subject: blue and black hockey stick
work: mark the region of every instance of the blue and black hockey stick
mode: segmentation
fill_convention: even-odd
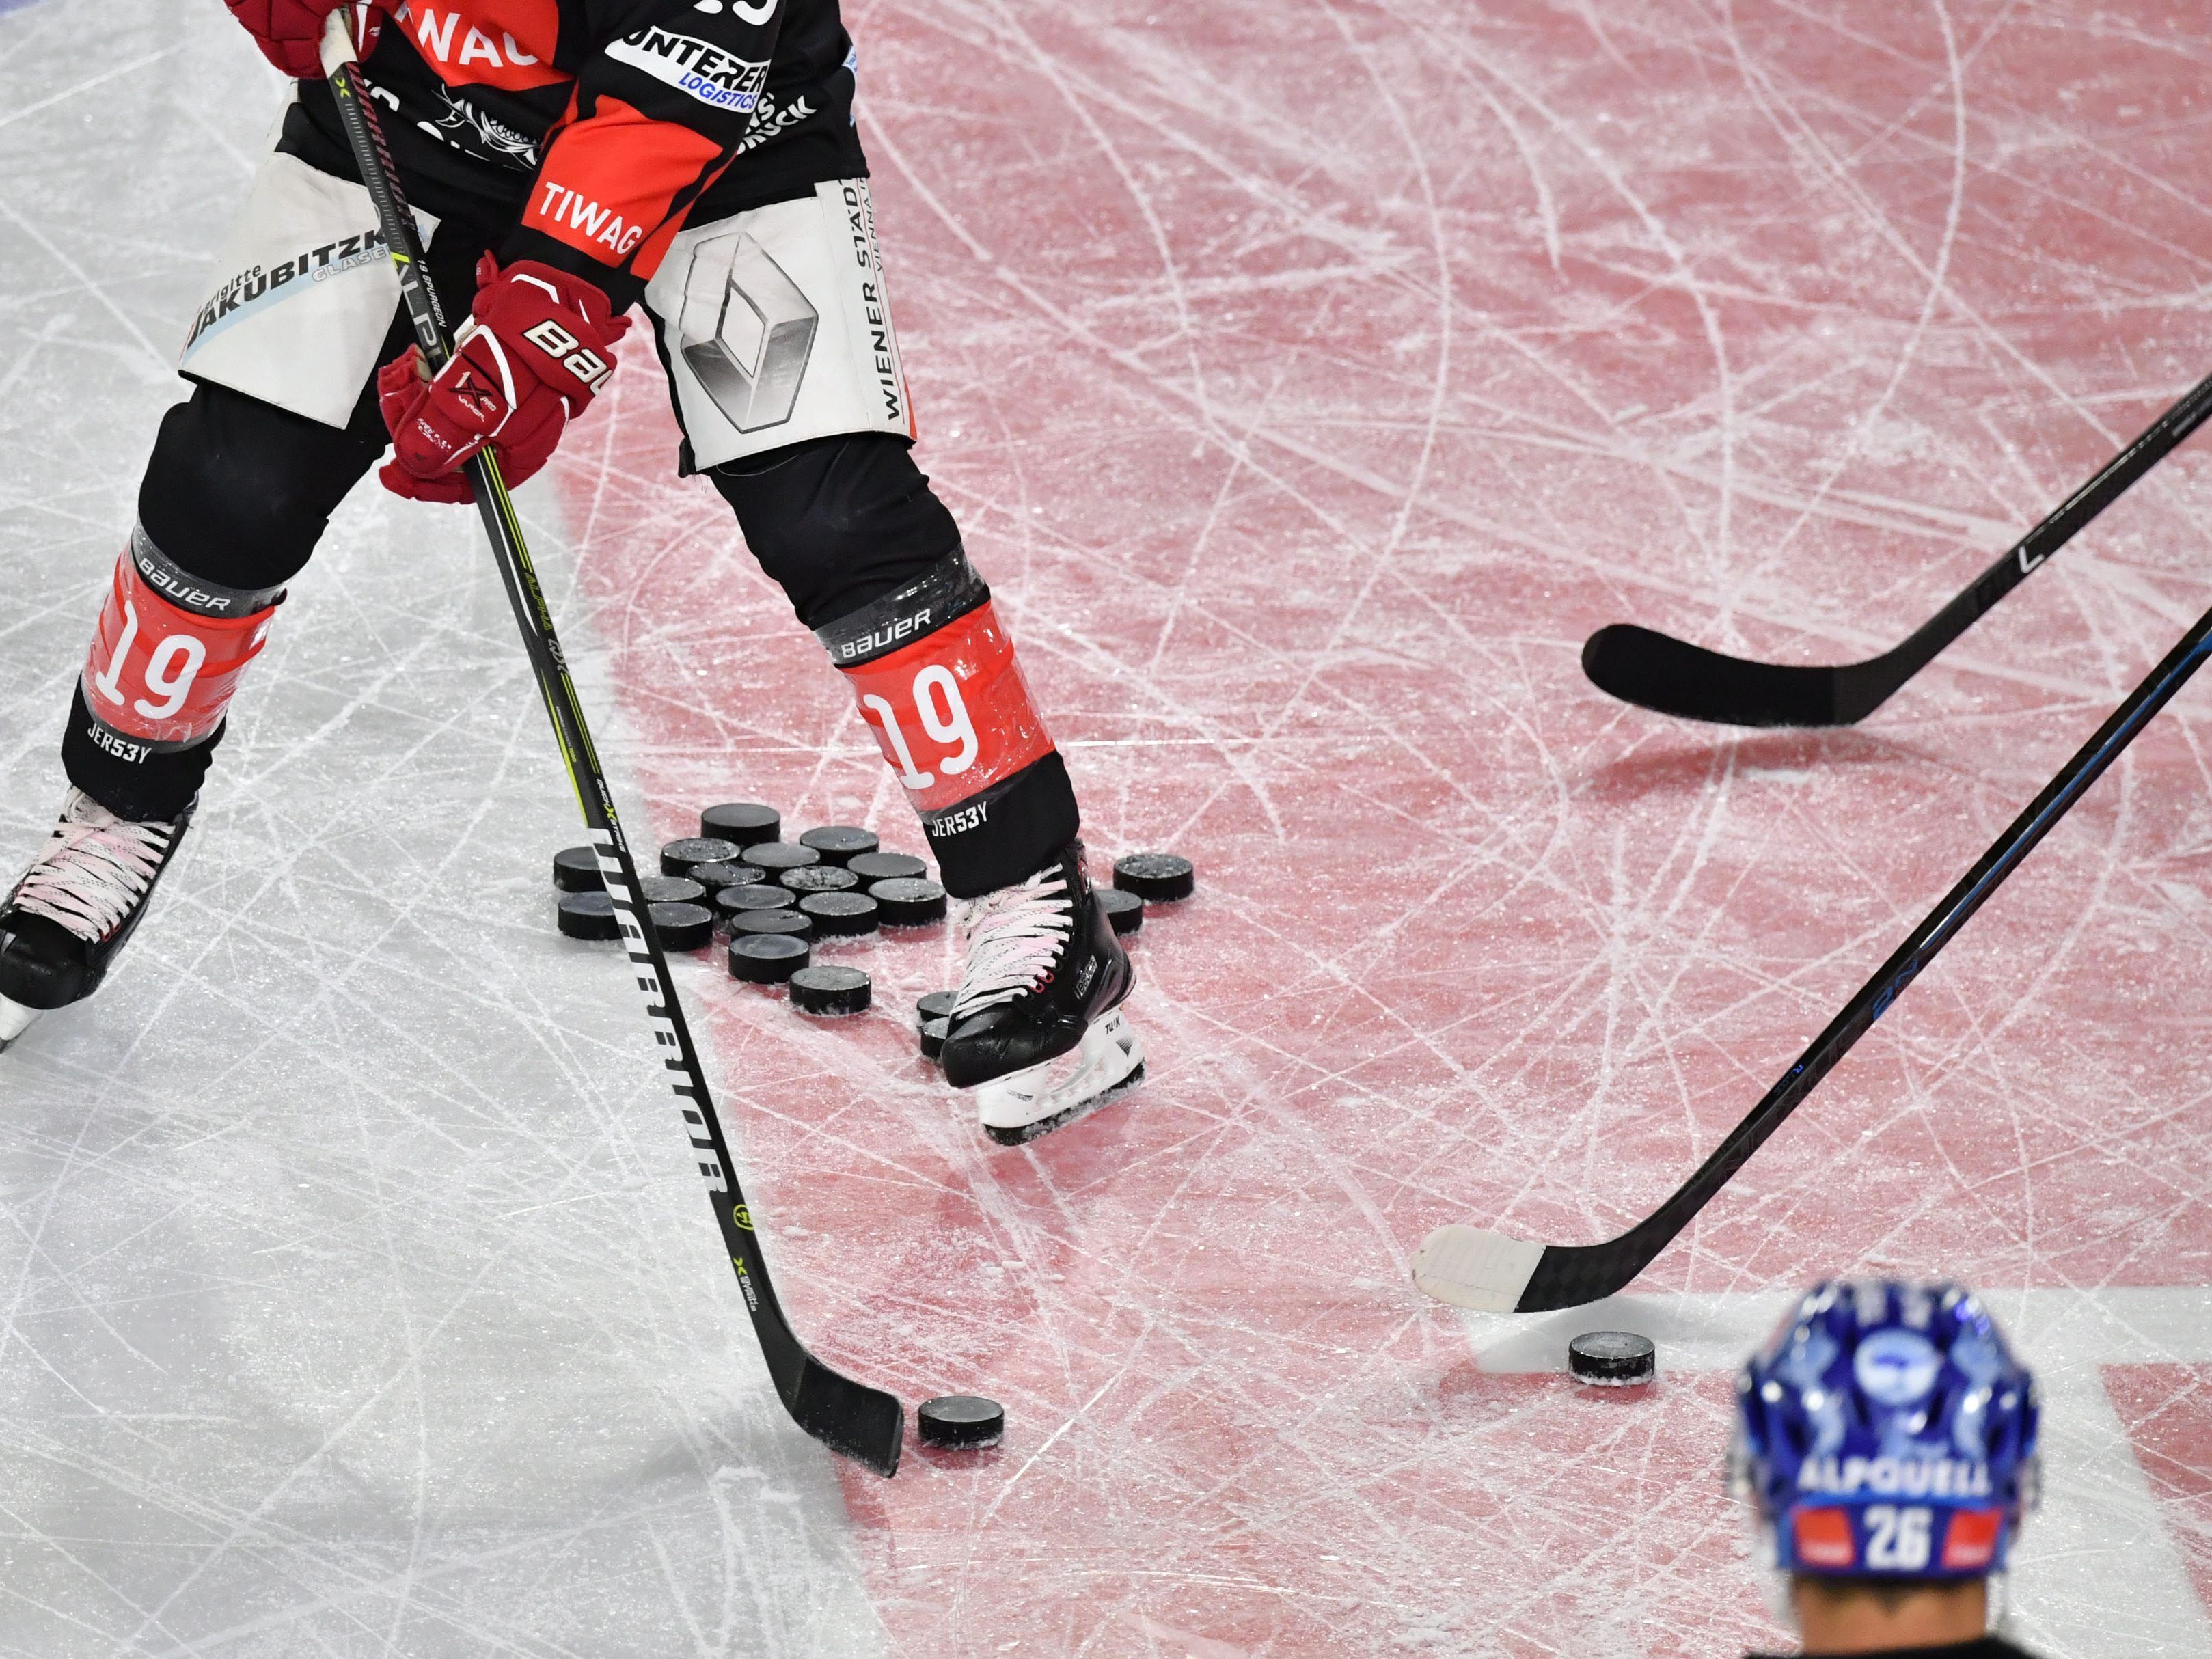
[[[779,1304],[647,904],[642,902],[637,873],[498,462],[487,448],[465,467],[590,836],[653,1030],[772,1380],[793,1420],[833,1450],[888,1478],[897,1470],[903,1441],[903,1407],[896,1396],[842,1376],[819,1360],[799,1340]],[[440,302],[423,268],[420,237],[400,191],[379,121],[359,70],[346,7],[331,13],[321,56],[362,182],[372,198],[418,344],[434,371],[449,359],[453,346]]]
[[[1911,636],[1885,653],[1859,663],[1809,666],[1767,664],[1717,653],[1634,624],[1609,624],[1589,637],[1581,654],[1585,675],[1598,688],[1621,700],[1664,714],[1712,722],[1759,727],[1846,726],[1866,717],[2051,557],[2212,415],[2212,377],[2189,392],[2106,466]]]
[[[1539,1244],[1484,1228],[1449,1224],[1428,1235],[1413,1258],[1414,1282],[1429,1295],[1455,1305],[1491,1311],[1541,1311],[1581,1305],[1620,1291],[1685,1228],[1871,1026],[2212,653],[2212,612],[2207,612],[2069,761],[1696,1171],[1652,1215],[1616,1238],[1593,1245]]]

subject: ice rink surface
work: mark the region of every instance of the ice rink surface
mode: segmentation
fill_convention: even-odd
[[[911,1001],[957,973],[945,933],[849,950],[877,977],[874,1013],[829,1025],[732,984],[706,957],[682,974],[793,1319],[824,1357],[906,1397],[974,1389],[1007,1404],[1007,1443],[979,1457],[914,1450],[890,1484],[841,1466],[790,1428],[769,1389],[617,961],[554,935],[545,868],[577,820],[472,518],[359,491],[279,617],[179,866],[112,985],[0,1060],[0,1655],[397,1656],[1696,1656],[1774,1642],[1720,1477],[1728,1372],[1796,1285],[1836,1270],[1956,1274],[1992,1291],[2049,1390],[2049,1498],[2014,1575],[2023,1635],[2061,1655],[2196,1655],[2212,1648],[2211,685],[2189,690],[1623,1304],[1594,1316],[1463,1319],[1411,1289],[1407,1252],[1446,1219],[1576,1242],[1617,1232],[1670,1190],[2208,603],[2212,480],[2199,443],[2175,456],[1860,731],[1732,735],[1620,708],[1582,680],[1580,641],[1616,619],[1790,662],[1860,658],[1905,634],[2212,365],[2212,33],[2189,9],[2143,3],[1232,0],[1216,5],[866,0],[848,9],[924,463],[962,521],[1074,771],[1096,852],[1171,846],[1197,860],[1201,896],[1139,936],[1146,1090],[1024,1152],[994,1149],[911,1046]],[[0,833],[24,857],[59,799],[57,729],[181,341],[280,89],[216,4],[0,3],[0,570],[18,600],[0,634]],[[686,833],[702,804],[742,797],[921,843],[864,726],[703,483],[678,482],[660,371],[639,350],[525,504],[638,840]],[[1638,1398],[1592,1397],[1557,1373],[1567,1334],[1601,1320],[1657,1336],[1663,1380]]]

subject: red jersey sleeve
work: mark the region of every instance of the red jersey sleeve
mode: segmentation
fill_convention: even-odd
[[[636,299],[692,204],[738,151],[754,125],[775,48],[784,0],[732,0],[709,15],[680,0],[640,9],[658,19],[606,43],[580,68],[568,112],[549,136],[529,200],[504,256],[539,259],[599,283],[622,310]]]

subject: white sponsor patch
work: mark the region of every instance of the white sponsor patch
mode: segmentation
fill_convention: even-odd
[[[605,48],[607,57],[636,69],[710,106],[748,113],[754,111],[768,71],[768,63],[742,59],[710,43],[659,27],[649,27],[631,33]]]

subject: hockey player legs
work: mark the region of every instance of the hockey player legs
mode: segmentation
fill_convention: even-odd
[[[366,380],[343,426],[327,425],[222,385],[204,384],[165,415],[141,485],[137,520],[123,552],[64,725],[61,755],[70,787],[56,829],[0,908],[0,1048],[20,1036],[37,1015],[92,994],[139,923],[184,834],[222,737],[228,703],[279,612],[285,586],[306,567],[334,508],[375,463],[386,435]],[[434,245],[428,265],[442,290],[462,295],[480,242],[454,229]],[[395,352],[404,335],[395,325],[388,343]]]
[[[225,245],[217,288],[191,331],[181,368],[199,387],[167,417],[64,737],[65,769],[83,797],[0,917],[1,1042],[33,1010],[88,995],[143,913],[211,763],[229,700],[337,505],[394,441],[386,485],[422,501],[467,499],[459,468],[489,446],[511,484],[540,466],[610,377],[633,304],[651,317],[684,438],[678,471],[707,473],[735,512],[752,550],[831,653],[926,826],[951,896],[971,902],[963,1014],[946,1046],[948,1077],[979,1088],[1023,1073],[982,1109],[994,1133],[1036,1134],[1134,1077],[1141,1054],[1115,1014],[1131,983],[1127,960],[1097,917],[1082,872],[1076,797],[983,584],[908,449],[915,434],[850,106],[853,56],[832,3],[788,8],[793,80],[774,123],[755,122],[748,88],[708,102],[667,87],[626,40],[607,47],[579,82],[586,112],[561,128],[552,40],[533,39],[532,84],[500,107],[545,139],[537,180],[508,156],[459,155],[405,118],[429,80],[473,84],[466,64],[432,64],[404,32],[386,29],[369,76],[404,118],[387,122],[410,197],[435,222],[423,263],[449,315],[470,315],[434,377],[416,355],[380,224],[322,82],[305,79]],[[237,13],[280,66],[300,74],[289,46],[331,0],[267,0]],[[698,21],[726,51],[782,49],[747,13]],[[604,198],[589,216],[565,206],[586,184]],[[605,171],[617,149],[660,165]],[[1033,1073],[1079,1053],[1057,1082]],[[593,27],[587,5],[559,25]]]
[[[1072,1120],[1138,1078],[1142,1050],[1118,1011],[1133,982],[1129,963],[1087,887],[1076,794],[986,583],[967,558],[957,526],[911,456],[912,421],[866,179],[852,179],[684,231],[646,293],[684,439],[684,465],[705,471],[736,514],[750,549],[829,653],[923,823],[949,896],[963,902],[969,962],[942,1057],[948,1082],[977,1091],[981,1124],[995,1139],[1015,1145]],[[756,319],[760,330],[732,340],[730,317]]]
[[[1119,1009],[1133,986],[1133,969],[1089,887],[1073,787],[1030,697],[988,588],[965,557],[954,522],[898,438],[872,433],[822,440],[720,466],[709,475],[737,513],[750,548],[850,682],[861,712],[923,820],[949,893],[961,902],[969,959],[942,1057],[948,1082],[977,1092],[981,1125],[1002,1144],[1019,1144],[1073,1120],[1141,1079],[1143,1049]]]

